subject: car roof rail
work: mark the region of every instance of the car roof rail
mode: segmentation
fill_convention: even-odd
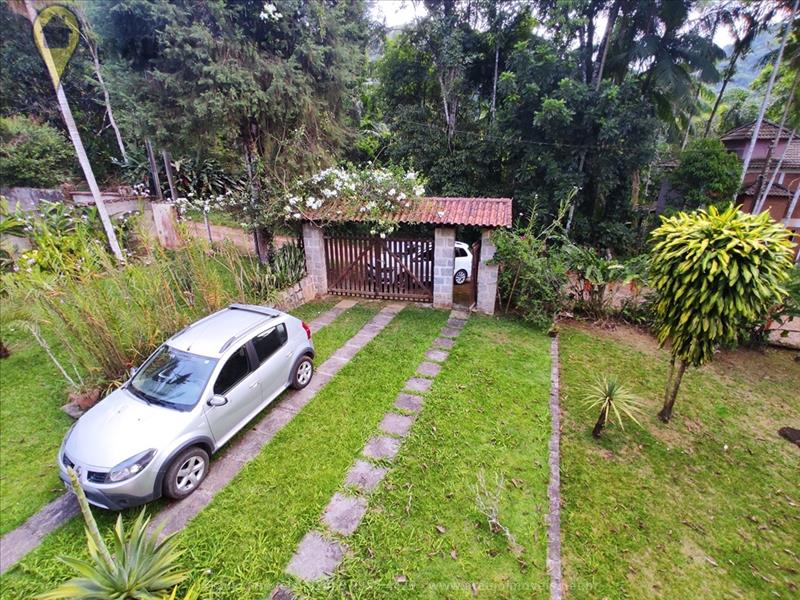
[[[236,340],[238,336],[234,336],[230,338],[222,345],[222,346],[219,351],[220,354],[225,352],[225,350],[229,348]]]
[[[272,318],[280,316],[280,312],[274,309],[258,305],[234,303],[227,307],[232,310],[242,310],[260,314]]]

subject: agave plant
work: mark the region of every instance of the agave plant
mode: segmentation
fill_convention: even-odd
[[[139,600],[164,600],[171,590],[173,599],[176,593],[174,587],[185,579],[186,574],[178,569],[177,562],[182,553],[173,534],[158,542],[159,530],[149,534],[147,530],[150,520],[143,509],[126,534],[120,514],[117,519],[113,534],[112,553],[103,541],[83,491],[73,470],[69,469],[72,487],[76,494],[86,525],[87,542],[90,556],[89,561],[62,556],[61,560],[80,575],[37,597],[42,600],[79,599],[106,600],[121,600],[132,598]],[[197,594],[191,589],[189,594]]]
[[[640,404],[636,397],[626,390],[615,377],[601,377],[589,390],[584,397],[584,405],[589,409],[600,409],[599,417],[593,429],[592,434],[595,438],[599,438],[602,430],[607,424],[613,412],[620,426],[624,431],[623,415],[630,419],[638,425],[639,423],[634,414],[640,412]]]

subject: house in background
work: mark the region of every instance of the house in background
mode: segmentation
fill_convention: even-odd
[[[783,223],[795,234],[794,241],[800,245],[800,181],[800,140],[797,136],[800,132],[791,140],[791,131],[785,128],[781,129],[777,124],[764,120],[762,124],[738,200],[744,211],[752,211],[758,192],[766,187],[780,161],[781,166],[762,208],[769,211],[773,219]],[[755,121],[736,128],[724,134],[720,139],[728,150],[735,153],[742,159],[750,143]],[[764,169],[771,144],[778,138],[766,169]],[[765,181],[758,185],[763,172]]]

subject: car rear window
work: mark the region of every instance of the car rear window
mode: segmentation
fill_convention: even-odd
[[[253,339],[253,343],[259,363],[262,364],[274,354],[280,348],[287,342],[287,333],[285,324],[281,323]]]

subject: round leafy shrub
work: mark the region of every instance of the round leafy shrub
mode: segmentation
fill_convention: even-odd
[[[75,158],[74,151],[68,140],[56,128],[21,115],[0,118],[0,181],[9,186],[48,188],[58,186],[70,180],[74,176]]]

